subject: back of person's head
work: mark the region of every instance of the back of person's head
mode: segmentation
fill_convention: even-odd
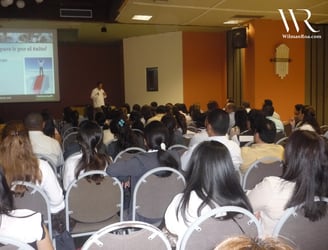
[[[147,145],[148,148],[152,150],[158,150],[164,147],[163,144],[165,145],[165,149],[168,145],[169,137],[169,132],[168,128],[161,122],[159,121],[153,121],[151,122],[145,126],[144,133],[145,138]]]
[[[302,112],[302,110],[304,106],[303,104],[295,104],[294,106],[295,110],[299,111],[297,112]]]
[[[141,106],[138,104],[134,104],[132,107],[132,111],[139,111],[140,113],[141,109]]]
[[[270,105],[264,105],[262,108],[262,112],[263,112],[265,116],[272,116],[274,113],[274,107]]]
[[[256,128],[258,123],[262,122],[262,120],[266,119],[265,115],[263,114],[262,110],[256,109],[252,109],[248,114],[249,119],[250,123],[251,130],[254,132]]]
[[[14,120],[6,123],[2,135],[2,141],[0,145],[0,161],[4,169],[6,176],[6,178],[9,184],[16,180],[29,181],[34,183],[41,179],[38,164],[37,158],[33,152],[32,146],[29,137],[28,132],[23,122],[19,120]]]
[[[210,100],[207,104],[207,109],[209,112],[219,108],[219,106],[217,102],[218,101],[213,100]]]
[[[198,211],[198,215],[200,215],[200,211],[205,205],[209,205],[210,207],[215,208],[216,204],[223,206],[231,205],[232,206],[238,206],[246,209],[252,212],[251,206],[240,184],[239,177],[234,167],[229,150],[221,143],[217,141],[204,141],[195,148],[189,162],[190,172],[187,177],[187,184],[181,201],[179,206],[182,210],[182,214],[185,220],[186,219],[185,215],[192,190],[195,191],[198,196],[203,202]]]
[[[320,134],[320,127],[316,118],[316,112],[314,108],[312,106],[308,105],[304,105],[302,109],[303,119],[302,123],[305,124],[309,124],[313,127],[316,132]]]
[[[229,119],[230,121],[229,115],[227,112],[221,109],[216,109],[207,113],[207,120],[208,124],[210,124],[214,133],[217,135],[224,135],[228,132],[229,126]]]
[[[63,110],[63,121],[67,122],[68,123],[72,123],[72,113],[73,111],[71,107],[65,107]]]
[[[131,124],[131,128],[134,129],[138,129],[142,131],[144,130],[144,125],[142,121],[141,122],[142,116],[142,115],[140,111],[134,110],[130,112],[129,120]]]
[[[303,130],[295,130],[289,137],[285,146],[284,157],[285,159],[284,170],[282,178],[288,181],[295,182],[295,187],[292,195],[286,206],[286,208],[302,204],[304,203],[305,216],[313,221],[317,220],[326,215],[326,203],[315,203],[314,200],[315,196],[324,197],[328,195],[328,145],[326,140],[321,136],[314,132]]]
[[[247,236],[242,235],[240,236],[236,236],[228,238],[219,244],[214,250],[292,250],[295,248],[283,242],[278,239],[272,238],[266,238],[262,239],[256,238],[251,238]]]
[[[239,127],[240,131],[242,132],[247,130],[249,125],[248,122],[249,124],[248,114],[246,110],[242,108],[240,108],[236,110],[234,115],[235,119],[235,125]]]
[[[271,99],[265,99],[263,105],[264,106],[273,106],[273,103]]]
[[[78,164],[76,169],[76,173],[75,177],[77,178],[82,170],[86,171],[95,170],[102,170],[106,167],[109,160],[106,155],[99,153],[99,150],[102,143],[103,134],[101,128],[96,122],[87,120],[81,123],[79,129],[77,139],[81,147],[82,151],[82,157]],[[100,180],[104,179],[100,176],[96,175],[90,178],[96,182],[102,181]]]
[[[161,122],[168,128],[169,134],[168,146],[171,146],[173,144],[175,133],[175,131],[177,127],[177,122],[175,117],[171,114],[166,114],[161,118]]]
[[[137,138],[136,137],[127,121],[122,117],[118,117],[116,118],[111,120],[109,127],[112,134],[116,137],[120,150],[123,150],[129,147],[136,146],[138,146]]]
[[[262,119],[257,122],[255,130],[255,133],[258,133],[259,137],[263,142],[268,143],[274,143],[276,135],[276,128],[275,123],[271,120],[264,118],[266,119]]]
[[[103,134],[101,128],[96,122],[87,120],[82,123],[79,127],[77,138],[78,141],[81,146],[83,151],[93,151],[99,146],[102,141]]]
[[[241,106],[245,109],[250,108],[250,103],[247,101],[243,101],[241,104]]]
[[[3,170],[1,166],[0,167],[0,215],[4,214],[9,215],[9,213],[13,210],[14,206],[12,192],[8,184]]]
[[[25,125],[28,130],[33,130],[42,131],[43,129],[43,118],[41,114],[36,112],[32,112],[34,113],[29,113],[26,117],[24,121]]]
[[[104,125],[106,121],[106,116],[104,112],[96,112],[95,117],[95,119],[94,119],[97,123],[99,126],[104,126]]]
[[[144,135],[147,146],[149,150],[157,150],[158,160],[160,164],[160,166],[167,166],[172,167],[176,169],[179,167],[179,164],[168,151],[166,151],[169,145],[169,131],[168,129],[162,122],[158,121],[153,121],[148,124],[145,127],[144,131]]]
[[[156,111],[157,114],[165,114],[167,110],[166,106],[162,105],[158,105],[160,106],[157,106]]]
[[[141,112],[143,116],[143,117],[145,120],[146,121],[153,116],[154,116],[154,112],[153,108],[149,105],[143,105],[141,108]]]
[[[233,102],[228,102],[225,106],[225,111],[229,113],[235,112],[237,108],[236,104]]]

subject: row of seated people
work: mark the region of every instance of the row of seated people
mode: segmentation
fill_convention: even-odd
[[[187,169],[181,168],[187,172],[188,185],[185,191],[189,190],[189,194],[177,196],[173,201],[171,207],[182,207],[182,220],[177,218],[177,223],[183,223],[179,226],[174,226],[171,230],[167,219],[166,224],[169,231],[176,235],[182,234],[174,231],[174,228],[185,228],[186,217],[183,213],[188,209],[189,198],[195,198],[196,203],[200,202],[201,206],[224,205],[232,204],[244,207],[251,211],[259,212],[265,228],[265,213],[261,210],[261,206],[254,206],[250,195],[260,188],[257,187],[246,196],[242,189],[238,190],[240,186],[239,180],[234,180],[236,161],[228,143],[233,144],[224,136],[217,135],[217,130],[213,121],[223,117],[225,121],[229,121],[226,112],[218,109],[208,114],[208,125],[207,129],[210,139],[191,148],[183,156],[181,160],[189,154],[189,159],[186,164]],[[93,122],[85,123],[85,132],[83,128],[79,130],[82,153],[76,166],[79,172],[101,166],[112,176],[131,176],[131,189],[135,184],[137,179],[151,167],[162,165],[178,168],[180,159],[177,152],[166,150],[166,142],[168,138],[167,130],[160,121],[149,123],[145,130],[145,138],[150,150],[146,153],[140,154],[125,162],[111,163],[110,158],[104,154],[95,151],[101,140],[101,135],[88,137],[87,134],[90,129],[87,125],[96,127]],[[300,170],[307,171],[304,175],[314,174],[308,172],[309,166],[318,168],[317,171],[325,171],[321,173],[315,173],[314,180],[320,190],[311,193],[318,196],[326,196],[326,190],[322,190],[322,179],[316,180],[316,176],[325,176],[326,166],[320,166],[327,162],[327,143],[319,136],[313,132],[299,130],[292,134],[286,146],[285,157],[286,171],[281,179],[272,179],[282,185],[290,181],[289,188],[271,190],[271,178],[266,190],[271,194],[276,190],[278,202],[284,197],[284,204],[279,207],[282,212],[288,204],[294,204],[290,198],[298,187],[298,178],[304,178]],[[6,178],[10,184],[17,176],[15,171],[21,171],[21,167],[30,171],[24,173],[20,172],[18,176],[26,175],[26,179],[33,182],[37,182],[46,189],[48,194],[57,196],[52,203],[52,212],[55,213],[61,210],[63,203],[62,199],[63,195],[55,177],[51,180],[46,178],[54,174],[42,167],[42,161],[37,162],[36,158],[31,156],[33,154],[28,135],[23,123],[13,122],[7,124],[4,130],[4,137],[1,144],[1,162],[4,167]],[[211,192],[219,192],[224,198],[226,190],[237,193],[223,202],[212,196]],[[197,193],[198,183],[205,183],[203,187]],[[263,195],[255,195],[255,205],[257,199],[263,200]],[[167,217],[174,222],[177,217],[172,215]],[[211,181],[205,181],[198,178],[215,178]],[[321,215],[315,210],[314,220]],[[6,152],[14,153],[22,157],[14,157]],[[196,179],[195,183],[191,182],[194,175]],[[201,172],[203,171],[212,171],[212,174]],[[229,180],[219,180],[225,178],[230,175]],[[286,190],[286,196],[279,195]],[[266,228],[269,235],[272,228]],[[219,171],[223,170],[228,175],[224,175]],[[288,159],[290,159],[290,168],[288,168]],[[238,202],[232,200],[237,196]],[[88,139],[89,146],[84,140]],[[167,214],[171,211],[169,206]],[[207,197],[203,202],[202,197]],[[220,127],[222,123],[216,123]],[[68,168],[74,168],[71,164]],[[266,200],[265,205],[270,204]],[[189,210],[187,214],[193,214]],[[296,201],[301,203],[305,200]],[[212,137],[211,132],[215,131]],[[237,150],[240,147],[233,147]],[[264,197],[273,198],[267,195]],[[197,208],[197,215],[200,215]],[[313,166],[316,162],[318,166]],[[86,136],[84,139],[82,133]],[[268,225],[272,226],[269,221]]]

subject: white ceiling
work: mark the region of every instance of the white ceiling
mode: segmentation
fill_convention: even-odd
[[[256,18],[275,20],[282,20],[278,10],[283,8],[286,18],[291,19],[287,9],[293,9],[297,20],[301,21],[305,19],[306,15],[305,11],[296,9],[307,9],[312,13],[309,22],[320,24],[328,24],[328,0],[126,0],[121,7],[115,23],[105,23],[81,21],[74,20],[70,21],[45,21],[10,19],[0,19],[0,27],[7,28],[54,28],[74,31],[75,39],[82,42],[103,42],[114,41],[124,38],[134,36],[167,32],[183,30],[208,31],[216,32],[231,28],[231,26],[222,23],[236,16],[250,16],[244,21]],[[130,18],[136,14],[153,15],[152,19],[148,22],[134,21]],[[105,25],[108,31],[105,33],[100,32],[101,27]]]

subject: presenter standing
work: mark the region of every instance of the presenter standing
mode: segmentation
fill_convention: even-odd
[[[97,81],[97,87],[92,90],[90,98],[91,98],[93,102],[93,106],[96,112],[97,111],[102,111],[102,107],[105,106],[105,99],[107,98],[107,94],[106,93],[103,89],[103,84],[100,80],[98,83]]]

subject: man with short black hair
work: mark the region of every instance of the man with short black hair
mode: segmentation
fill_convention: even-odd
[[[274,122],[266,118],[264,119],[260,119],[256,124],[254,135],[254,141],[255,143],[250,146],[241,147],[241,153],[243,161],[240,167],[241,173],[245,173],[252,163],[261,158],[266,157],[276,157],[282,160],[283,159],[284,149],[282,146],[274,143],[276,135],[276,128]]]
[[[225,111],[221,109],[215,109],[214,111],[208,112],[205,123],[207,133],[209,137],[203,138],[203,142],[204,140],[212,140],[220,142],[226,146],[229,151],[234,165],[236,170],[239,170],[240,164],[242,163],[241,152],[239,145],[235,142],[229,139],[227,134],[229,127],[229,114]],[[195,148],[198,144],[202,142],[200,141],[188,149],[181,157],[181,167],[183,171],[189,171],[189,160]]]

